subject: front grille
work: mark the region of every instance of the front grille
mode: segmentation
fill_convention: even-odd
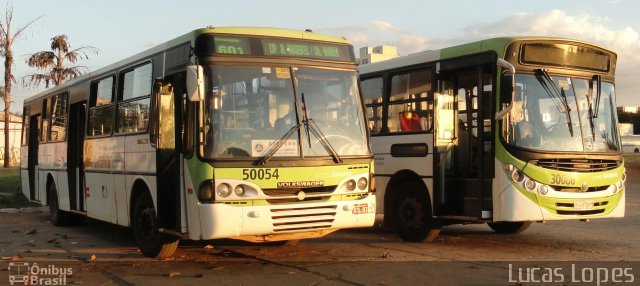
[[[567,211],[559,210],[556,212],[560,215],[591,215],[600,214],[604,212],[606,210],[602,209],[597,209],[599,210],[595,210],[573,211]]]
[[[305,207],[273,208],[270,209],[275,233],[289,232],[307,230],[317,230],[329,228],[331,227],[336,215],[337,205],[329,205],[325,206]]]
[[[563,192],[582,193],[582,189],[578,187],[555,186],[554,186],[552,186],[556,191]],[[590,187],[585,191],[584,192],[595,192],[602,191],[606,190],[609,186],[601,186],[597,187]]]
[[[611,170],[616,168],[621,165],[621,161],[613,160],[589,159],[544,159],[540,160],[533,160],[532,163],[537,166],[550,169],[561,171],[570,172],[595,172]]]
[[[263,189],[264,194],[268,196],[296,196],[299,191],[303,191],[307,194],[329,194],[333,192],[336,188],[336,186],[326,186],[322,187],[300,188],[273,189]]]

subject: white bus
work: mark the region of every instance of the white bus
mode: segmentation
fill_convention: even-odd
[[[373,164],[358,83],[353,47],[343,39],[304,31],[263,28],[231,27],[210,27],[193,31],[156,47],[41,93],[25,100],[21,160],[22,190],[30,200],[49,206],[53,223],[57,225],[71,224],[86,216],[131,228],[142,253],[150,257],[165,257],[174,253],[180,238],[199,240],[230,238],[252,241],[289,241],[323,236],[338,229],[372,226],[375,214]]]
[[[521,37],[490,39],[438,50],[426,51],[377,63],[360,66],[360,76],[375,159],[378,194],[378,211],[385,214],[384,225],[395,227],[402,238],[411,241],[432,240],[437,236],[441,226],[458,223],[488,223],[491,228],[500,233],[515,233],[523,231],[534,221],[608,218],[624,216],[625,207],[624,168],[620,137],[618,133],[614,86],[616,53],[588,43],[568,39]]]

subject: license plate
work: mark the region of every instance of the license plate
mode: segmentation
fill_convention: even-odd
[[[355,204],[353,211],[352,209],[352,214],[367,214],[368,212],[368,205],[366,204],[357,204],[356,206]]]
[[[584,200],[580,201],[575,201],[574,204],[574,210],[592,210],[594,207],[594,201],[590,200]]]

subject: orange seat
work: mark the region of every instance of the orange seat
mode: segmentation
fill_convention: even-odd
[[[400,123],[400,127],[401,131],[421,131],[422,127],[420,122],[420,118],[417,113],[413,112],[400,112],[399,115]]]

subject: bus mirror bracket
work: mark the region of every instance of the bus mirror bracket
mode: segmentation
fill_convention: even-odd
[[[497,65],[504,68],[507,68],[511,74],[511,101],[510,101],[508,106],[496,114],[495,118],[496,120],[500,120],[512,110],[513,104],[515,100],[515,73],[516,71],[514,66],[505,60],[498,57],[497,61]]]
[[[186,84],[187,82],[187,93],[190,101],[195,102],[203,101],[202,100],[204,96],[204,81],[203,70],[202,66],[198,65],[191,65],[187,67]]]

